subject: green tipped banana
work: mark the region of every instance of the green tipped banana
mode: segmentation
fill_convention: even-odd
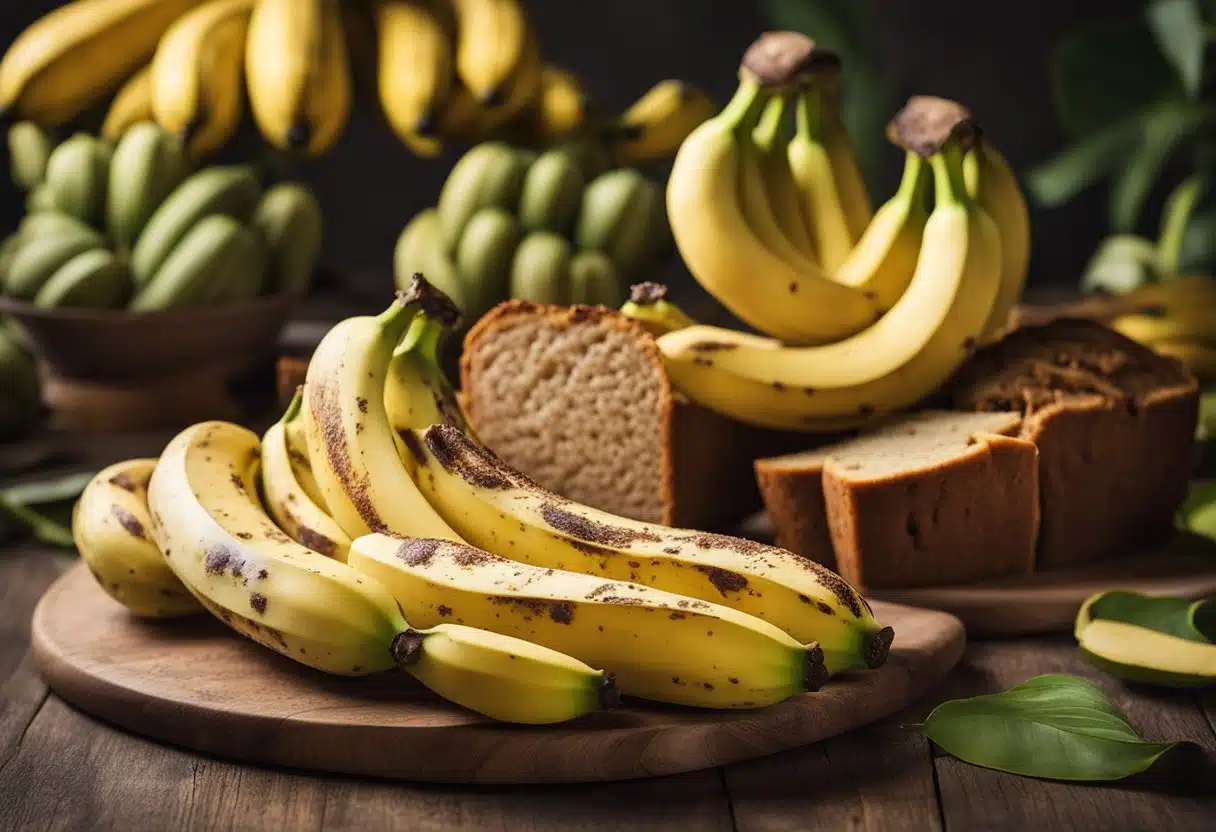
[[[519,236],[517,222],[511,214],[499,207],[482,208],[468,222],[457,246],[455,262],[462,283],[468,292],[471,307],[467,314],[468,318],[476,320],[498,300],[505,297],[509,287],[512,263]]]
[[[466,320],[472,313],[470,306],[472,294],[462,281],[453,262],[445,250],[438,211],[432,208],[419,212],[408,222],[398,239],[394,252],[394,274],[397,287],[404,290],[417,272],[423,274],[428,282],[442,291],[459,307]]]
[[[569,304],[601,305],[611,308],[615,308],[620,305],[622,297],[622,287],[613,262],[604,253],[593,251],[584,251],[576,255],[571,261],[569,267]]]
[[[557,233],[542,230],[528,233],[520,243],[515,253],[511,272],[510,297],[541,303],[563,305],[569,303],[569,272],[572,256],[572,245]]]
[[[462,237],[466,226],[477,212],[486,207],[513,208],[517,205],[529,162],[525,155],[502,143],[488,142],[474,147],[459,160],[449,175],[441,191],[438,204],[444,242],[449,251],[454,250]]]
[[[138,310],[156,310],[194,306],[225,298],[231,285],[239,282],[260,283],[263,266],[263,256],[257,239],[236,220],[224,214],[213,214],[202,219],[185,235],[165,260],[161,267],[135,298],[131,308]]]
[[[220,166],[205,169],[190,176],[170,194],[149,218],[134,247],[131,258],[132,272],[137,286],[144,287],[151,281],[180,243],[208,215],[226,215],[244,223],[252,217],[261,196],[261,187],[251,168],[240,166]]]
[[[189,164],[180,140],[152,122],[141,122],[129,128],[118,143],[110,161],[109,182],[106,205],[106,224],[112,239],[122,248],[129,251],[153,213],[186,176]]]
[[[86,223],[95,224],[102,218],[105,204],[108,173],[109,149],[102,141],[80,132],[66,140],[53,150],[46,164],[45,185],[55,206]]]
[[[567,232],[573,224],[579,210],[583,190],[586,183],[580,166],[569,151],[556,149],[542,153],[529,168],[523,182],[518,211],[521,227],[524,231],[545,230],[561,233]]]
[[[252,226],[259,234],[266,247],[268,257],[267,294],[285,294],[297,298],[306,295],[310,287],[321,248],[322,236],[322,217],[320,207],[315,197],[307,187],[298,183],[284,183],[271,187],[260,200],[252,220]]]
[[[10,157],[10,166],[14,183],[23,190],[31,191],[43,183],[49,158],[54,148],[53,142],[46,132],[35,123],[26,121],[14,124],[8,131],[8,142]]]
[[[107,249],[97,247],[78,255],[67,262],[52,275],[40,289],[34,299],[35,305],[46,308],[62,307],[68,308],[116,309],[124,306],[130,294],[132,286],[129,271],[126,265]]]
[[[91,231],[86,233],[66,232],[51,236],[43,236],[23,241],[8,268],[4,283],[5,294],[24,300],[33,300],[52,275],[73,258],[86,251],[99,248],[101,243],[97,234]]]
[[[618,169],[602,175],[589,184],[584,191],[575,236],[579,248],[602,251],[611,258],[622,275],[629,276],[643,264],[653,249],[651,224],[656,212],[654,203],[663,198],[656,187],[633,169]]]
[[[104,238],[100,233],[71,215],[58,211],[43,211],[27,215],[22,221],[19,227],[19,233],[22,240],[31,240],[37,237],[65,234],[77,234],[90,236],[95,239],[98,246],[104,245]]]

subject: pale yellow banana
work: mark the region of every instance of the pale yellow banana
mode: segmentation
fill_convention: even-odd
[[[589,113],[589,97],[580,80],[569,71],[552,65],[544,65],[541,70],[539,88],[535,105],[535,125],[539,138],[546,144],[577,136],[585,128]]]
[[[658,83],[628,108],[618,120],[609,135],[609,148],[617,165],[628,166],[673,156],[690,133],[714,114],[714,103],[707,93],[683,81],[668,79]]]
[[[1030,251],[1029,219],[1027,205],[1014,173],[1002,154],[982,137],[967,154],[964,163],[968,191],[993,220],[1001,237],[1002,259],[1002,274],[1001,285],[989,322],[985,327],[984,338],[988,339],[997,335],[1004,329],[1014,308],[1020,300],[1027,276]]]
[[[823,139],[823,92],[814,86],[797,95],[795,113],[796,131],[787,148],[789,168],[802,202],[803,212],[820,266],[829,273],[835,273],[847,259],[858,237],[853,237],[845,212],[831,158]]]
[[[786,122],[789,111],[787,107],[788,100],[783,96],[775,96],[766,104],[751,138],[757,152],[764,189],[779,231],[804,259],[818,263],[818,256],[809,232],[809,227],[801,197],[791,171],[787,154],[789,137],[786,133]]]
[[[437,157],[443,148],[439,133],[442,123],[441,113],[453,86],[456,35],[449,0],[392,0],[375,6],[379,52],[378,91],[382,107],[393,130],[416,153],[425,157]]]
[[[454,0],[458,23],[456,67],[460,77],[475,99],[492,108],[505,107],[514,78],[523,65],[532,60],[527,42],[531,36],[525,12],[520,0]]]

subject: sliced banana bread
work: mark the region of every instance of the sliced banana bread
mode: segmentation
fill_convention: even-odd
[[[832,567],[853,584],[869,588],[926,586],[968,582],[1032,572],[1039,511],[1036,449],[1032,443],[1014,437],[1022,421],[1017,414],[928,411],[900,419],[870,433],[816,450],[757,460],[754,470],[776,533],[776,544]]]
[[[1173,514],[1186,493],[1199,405],[1198,383],[1179,364],[1098,323],[1089,320],[1063,319],[1016,329],[1001,340],[978,351],[958,373],[949,390],[957,409],[1019,412],[1024,416],[1019,435],[1039,448],[1042,522],[1038,545],[1038,569],[1050,569],[1120,556],[1170,529]]]

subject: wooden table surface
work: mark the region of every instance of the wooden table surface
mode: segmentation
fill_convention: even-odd
[[[940,690],[891,719],[810,747],[720,769],[646,781],[552,787],[457,787],[369,781],[253,767],[166,747],[94,721],[50,694],[38,675],[29,653],[29,621],[39,596],[72,559],[45,547],[26,543],[0,546],[0,830],[263,830],[362,829],[393,830],[617,830],[621,829],[740,830],[1153,830],[1208,829],[1216,816],[1216,692],[1158,691],[1125,686],[1088,666],[1067,636],[974,643]],[[1146,739],[1194,741],[1198,748],[1145,777],[1118,785],[1079,786],[1020,778],[974,767],[948,757],[903,724],[919,722],[938,701],[1004,689],[1032,676],[1047,672],[1077,674],[1101,684]],[[154,438],[74,443],[75,468],[157,451]]]

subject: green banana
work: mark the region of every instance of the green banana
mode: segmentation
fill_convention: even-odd
[[[295,298],[306,295],[311,283],[322,243],[322,219],[320,206],[310,190],[300,183],[282,183],[269,188],[257,206],[251,225],[259,234],[266,247],[268,258],[267,293],[282,294]]]
[[[652,248],[650,225],[655,212],[654,203],[663,198],[656,187],[637,171],[625,167],[603,174],[588,185],[584,192],[574,237],[580,249],[590,249],[602,251],[610,257],[623,275],[630,275],[643,264]]]
[[[25,207],[27,214],[58,210],[53,193],[46,185],[42,184],[27,193]]]
[[[35,305],[46,308],[61,307],[112,309],[121,308],[126,302],[131,292],[131,281],[128,267],[106,248],[94,248],[79,254],[60,267],[45,283],[34,298]]]
[[[108,147],[95,137],[79,132],[63,142],[52,151],[47,161],[44,186],[48,189],[55,206],[89,224],[95,224],[101,219],[105,204],[108,173]]]
[[[20,229],[8,235],[0,244],[0,288],[3,287],[7,270],[16,254],[19,247],[23,240],[22,233]]]
[[[23,190],[30,191],[42,184],[45,177],[48,160],[54,148],[51,138],[42,128],[33,122],[23,121],[15,124],[8,130],[8,143],[10,155],[10,166],[14,183]]]
[[[238,258],[240,265],[207,286],[198,302],[202,305],[224,305],[246,303],[253,300],[265,292],[269,273],[267,267],[269,253],[263,240],[258,234],[242,227],[245,234],[236,235],[240,241],[237,245],[242,250]]]
[[[568,150],[554,149],[542,153],[529,168],[523,181],[518,212],[521,227],[524,231],[543,230],[564,233],[571,228],[579,210],[583,190],[586,184],[579,164]]]
[[[511,271],[510,297],[541,303],[564,305],[569,302],[569,283],[568,278],[572,255],[572,246],[565,238],[551,231],[539,230],[527,234],[520,243],[514,255]]]
[[[470,308],[466,316],[472,320],[480,317],[497,300],[506,296],[511,278],[511,267],[519,236],[518,225],[513,215],[499,207],[487,207],[476,212],[469,220],[458,242],[455,260],[457,270],[470,298]]]
[[[131,257],[132,274],[138,287],[144,287],[150,282],[186,235],[205,217],[216,214],[229,216],[241,222],[247,222],[253,214],[261,196],[261,187],[251,168],[240,166],[218,166],[205,169],[190,176],[169,195],[147,221],[134,246]]]
[[[611,308],[617,308],[622,302],[622,289],[613,261],[602,253],[595,251],[583,251],[573,257],[569,265],[569,298],[567,302],[571,304],[602,305]]]
[[[29,214],[24,218],[18,228],[18,232],[22,240],[30,240],[36,237],[75,233],[94,236],[97,246],[103,246],[105,241],[100,233],[71,215],[53,210]]]
[[[444,248],[438,211],[434,207],[417,213],[407,224],[399,237],[394,250],[394,274],[397,287],[403,290],[409,285],[414,273],[422,273],[430,283],[448,295],[466,317],[470,316],[473,293],[465,285]]]
[[[590,181],[606,172],[612,168],[612,162],[609,152],[602,143],[593,139],[576,139],[559,144],[556,148],[568,153],[574,158],[578,165],[585,181]]]
[[[151,279],[142,286],[130,308],[137,310],[156,310],[191,306],[223,294],[233,281],[259,281],[263,258],[256,238],[236,220],[224,214],[213,214],[198,221],[177,244]]]
[[[529,162],[525,155],[500,142],[487,142],[473,148],[461,158],[453,168],[441,190],[437,207],[440,215],[443,238],[448,251],[455,250],[464,232],[465,227],[479,210],[489,207],[513,208],[517,205]]]
[[[86,251],[99,248],[102,243],[95,232],[66,231],[53,236],[42,236],[23,241],[9,266],[4,283],[5,294],[24,300],[32,300],[50,277],[71,259]]]
[[[128,250],[133,246],[150,217],[186,176],[189,164],[181,140],[152,122],[142,122],[131,126],[119,141],[111,159],[106,204],[106,223],[110,236],[121,249]]]

